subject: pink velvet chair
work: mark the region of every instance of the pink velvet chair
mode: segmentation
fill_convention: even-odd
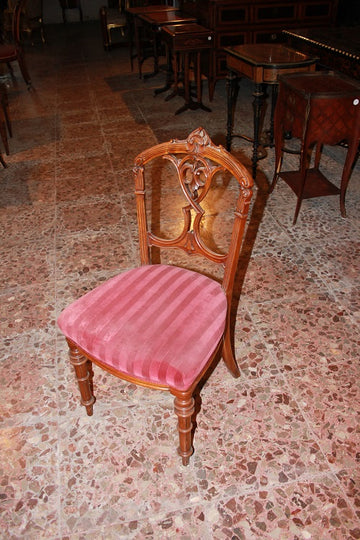
[[[92,363],[124,380],[150,388],[169,391],[174,396],[180,442],[178,451],[184,465],[188,464],[192,451],[192,418],[194,414],[194,392],[217,355],[221,355],[232,375],[238,377],[239,371],[233,352],[230,334],[230,307],[232,300],[234,279],[252,192],[252,178],[246,169],[222,147],[214,145],[203,128],[198,128],[190,134],[186,140],[175,140],[154,146],[138,155],[135,160],[134,174],[141,260],[142,266],[127,271],[102,284],[67,307],[60,315],[57,323],[67,339],[70,350],[70,360],[75,369],[82,400],[89,416],[93,414],[94,395],[92,381]],[[162,235],[148,227],[146,208],[145,172],[159,157],[164,165],[172,168],[183,202],[178,206],[181,222],[165,221],[161,225]],[[206,230],[206,216],[214,217],[213,203],[217,196],[211,198],[212,184],[227,183],[230,178],[235,179],[236,189],[229,190],[234,197],[233,206],[223,219],[232,221],[227,251],[214,248],[214,241],[210,240],[210,248],[203,238],[210,238],[210,231]],[[151,257],[154,251],[164,251],[176,247],[191,256],[202,256],[221,268],[222,279],[218,281],[193,270],[162,263],[152,264]],[[157,177],[150,194],[152,220],[156,213],[157,191],[161,192],[161,198],[165,199],[167,180],[160,183]],[[172,232],[165,235],[163,227],[167,223]],[[172,191],[169,199],[174,200]]]

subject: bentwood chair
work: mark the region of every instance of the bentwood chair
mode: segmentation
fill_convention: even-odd
[[[188,464],[192,451],[192,418],[194,414],[194,392],[219,353],[234,377],[239,377],[239,370],[233,353],[230,328],[230,316],[234,279],[252,192],[251,173],[222,147],[214,145],[204,129],[198,128],[190,134],[186,140],[175,140],[157,145],[136,156],[134,169],[141,266],[127,271],[107,281],[74,302],[61,313],[57,323],[66,337],[70,350],[70,360],[75,369],[82,400],[88,415],[93,415],[94,396],[92,378],[92,363],[122,379],[149,388],[168,391],[174,396],[175,412],[178,418],[179,446],[178,451],[184,465]],[[222,232],[231,217],[230,238],[225,250],[220,240],[212,241],[207,228],[207,219],[215,216],[213,205],[218,199],[216,187],[230,181],[235,183],[233,208],[221,220]],[[218,281],[191,269],[162,263],[152,264],[153,252],[168,252],[168,248],[178,248],[186,260],[192,261],[201,255],[223,270],[222,280]],[[159,192],[164,198],[167,187],[173,177],[177,178],[176,182],[182,201],[175,209],[170,203],[168,209],[171,216],[178,211],[179,217],[176,228],[173,219],[161,220],[161,234],[152,230]],[[171,167],[172,174],[167,174],[165,181],[159,182],[159,169],[154,168],[156,175],[151,195],[151,225],[146,216],[147,184],[149,167],[161,158],[162,167]],[[169,194],[170,201],[174,201],[174,193]]]
[[[12,75],[13,75],[13,71],[11,65],[12,62],[17,61],[24,79],[29,89],[31,86],[31,81],[24,58],[24,55],[20,40],[20,24],[21,14],[26,1],[27,0],[20,0],[16,5],[14,9],[12,24],[13,43],[9,44],[0,44],[0,63],[6,63]]]

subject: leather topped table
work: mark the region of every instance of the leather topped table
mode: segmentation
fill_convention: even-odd
[[[225,48],[228,69],[227,86],[227,131],[226,144],[229,152],[231,148],[232,137],[240,137],[253,141],[252,170],[255,179],[258,158],[259,138],[261,113],[264,97],[264,85],[272,85],[273,92],[272,99],[272,107],[270,133],[270,141],[273,137],[273,114],[276,102],[278,78],[282,74],[314,71],[317,59],[290,48],[282,44],[248,44]],[[238,80],[242,77],[247,77],[255,83],[254,96],[254,131],[253,140],[245,136],[232,133],[235,104],[238,87]]]

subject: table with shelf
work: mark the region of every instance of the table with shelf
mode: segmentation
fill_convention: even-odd
[[[285,73],[303,73],[315,70],[317,58],[311,57],[281,44],[248,44],[225,48],[228,69],[227,90],[227,131],[226,142],[227,150],[231,151],[231,142],[234,137],[240,137],[245,138],[253,143],[252,167],[253,177],[256,178],[260,133],[260,122],[263,103],[265,96],[264,85],[272,85],[272,109],[270,129],[270,143],[272,138],[273,128],[273,113],[276,102],[278,77]],[[253,138],[240,134],[233,134],[234,113],[237,93],[238,81],[242,77],[246,77],[254,82],[253,102],[254,112]]]
[[[311,74],[296,74],[279,77],[279,93],[275,116],[275,172],[270,191],[273,190],[280,177],[291,187],[298,198],[293,222],[295,225],[303,199],[340,194],[340,209],[342,217],[346,217],[345,196],[353,165],[357,156],[360,140],[360,83],[339,73],[316,72]],[[346,142],[348,148],[339,187],[325,177],[319,168],[323,145],[335,145]],[[281,171],[284,147],[284,132],[301,140],[300,162],[298,170]],[[316,147],[313,165],[310,164],[311,150]]]

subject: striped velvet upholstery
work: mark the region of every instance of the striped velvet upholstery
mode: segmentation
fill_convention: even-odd
[[[167,386],[179,390],[187,390],[200,373],[221,339],[225,326],[227,303],[224,292],[220,285],[203,275],[177,267],[162,265],[148,265],[128,271],[111,279],[79,299],[64,310],[59,318],[58,323],[63,333],[82,349],[96,359],[121,372],[145,381]]]

